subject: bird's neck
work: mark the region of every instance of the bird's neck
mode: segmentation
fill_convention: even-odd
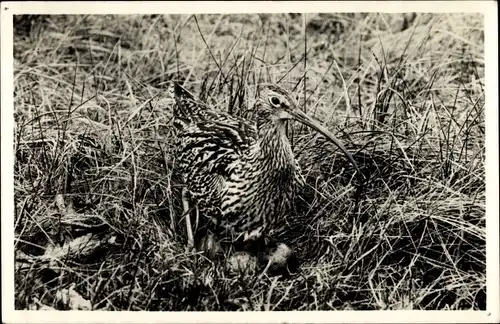
[[[293,171],[294,163],[294,155],[289,141],[286,135],[285,123],[281,122],[275,122],[260,126],[262,127],[259,130],[259,139],[257,143],[259,155],[259,161],[267,172],[274,172]]]

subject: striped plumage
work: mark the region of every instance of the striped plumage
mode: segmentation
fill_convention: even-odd
[[[219,231],[225,230],[233,236],[241,237],[245,240],[267,234],[270,228],[288,214],[296,187],[301,181],[300,167],[294,157],[290,143],[286,135],[284,121],[293,118],[306,124],[321,132],[337,144],[347,155],[351,162],[355,163],[347,152],[325,129],[318,125],[298,109],[291,95],[283,89],[274,85],[266,85],[258,87],[258,94],[251,119],[245,119],[214,110],[199,100],[179,85],[171,82],[170,93],[175,100],[174,109],[174,123],[178,131],[178,153],[176,160],[191,202],[197,206],[200,216],[210,218]]]

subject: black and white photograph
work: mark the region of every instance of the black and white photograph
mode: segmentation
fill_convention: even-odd
[[[261,322],[315,322],[315,313],[330,322],[363,313],[365,322],[381,321],[414,322],[419,311],[440,311],[436,321],[455,313],[454,323],[476,316],[478,322],[498,322],[498,83],[497,49],[496,2],[420,2],[421,7],[405,2],[344,2],[279,2],[233,3],[221,1],[208,4],[183,2],[151,3],[70,3],[33,4],[2,3],[2,205],[2,298],[17,316],[4,322],[27,322],[54,313],[58,322],[85,320],[77,314],[102,314],[98,322],[148,321],[149,313],[167,322],[170,311],[180,323],[184,314],[196,322],[215,321],[215,314],[241,316],[227,322],[251,322],[258,313]],[[397,320],[386,311],[415,311],[401,314]],[[68,312],[79,311],[72,320]]]

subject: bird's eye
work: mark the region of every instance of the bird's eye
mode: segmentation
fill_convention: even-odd
[[[275,106],[280,106],[281,102],[280,102],[279,98],[278,98],[274,96],[272,96],[271,98],[270,96],[270,100],[269,98],[271,104]]]

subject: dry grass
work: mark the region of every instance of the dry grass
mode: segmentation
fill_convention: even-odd
[[[297,310],[388,309],[486,309],[484,134],[484,72],[483,21],[480,15],[308,14],[305,25],[302,15],[148,16],[48,16],[19,19],[14,40],[15,78],[15,183],[16,309],[48,307],[117,310]],[[242,114],[251,104],[256,83],[274,81],[297,91],[308,112],[324,122],[346,145],[370,180],[361,185],[352,177],[353,170],[331,144],[300,126],[290,127],[290,136],[307,180],[286,227],[276,229],[277,236],[296,250],[300,260],[299,272],[289,277],[258,277],[258,272],[237,276],[221,265],[184,253],[185,233],[179,220],[179,191],[171,174],[173,136],[165,84],[170,79],[183,81],[188,89],[231,113]],[[76,306],[60,296],[71,291],[84,301]],[[307,34],[307,60],[303,59],[305,51],[304,30]]]

